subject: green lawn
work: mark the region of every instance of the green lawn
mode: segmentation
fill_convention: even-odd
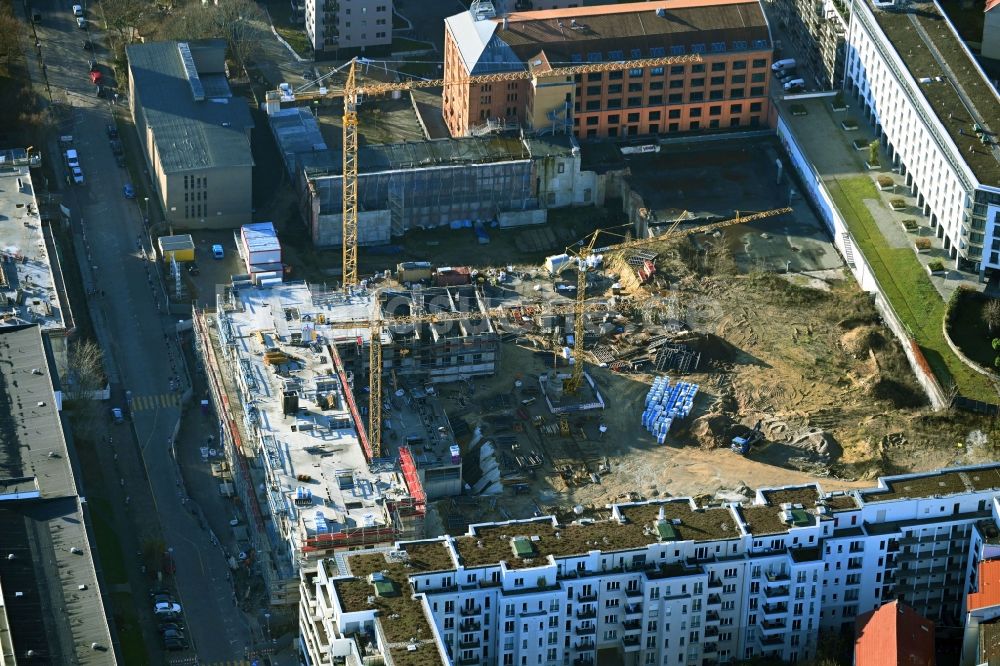
[[[865,176],[831,180],[826,183],[837,207],[845,218],[851,231],[897,314],[907,327],[919,346],[932,370],[946,391],[953,382],[963,396],[996,403],[997,392],[987,378],[968,367],[952,352],[943,335],[942,326],[946,305],[932,284],[929,277],[911,249],[907,248],[889,248],[876,223],[864,203],[865,199],[879,200],[879,195],[873,182]]]
[[[968,357],[987,368],[994,369],[994,359],[998,356],[998,352],[992,348],[992,339],[1000,336],[991,333],[983,317],[983,311],[988,300],[975,293],[963,292],[960,296],[960,301],[956,304],[949,329],[949,333],[953,341]]]
[[[112,594],[112,603],[115,610],[115,620],[124,664],[149,664],[150,662],[134,605],[135,601],[134,595],[128,592],[117,592]]]

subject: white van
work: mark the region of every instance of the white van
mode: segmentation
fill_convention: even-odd
[[[785,91],[793,91],[805,88],[805,81],[801,78],[794,78],[782,84]]]
[[[789,69],[795,68],[797,63],[794,59],[783,59],[773,63],[771,67],[773,72],[777,72]]]

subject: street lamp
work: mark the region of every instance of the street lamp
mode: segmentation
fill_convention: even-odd
[[[148,206],[149,196],[143,198],[144,206],[144,223],[147,227],[149,223],[148,212]]]
[[[266,620],[267,636],[268,642],[271,642],[270,621],[271,614],[269,612],[265,612],[264,614],[265,622]]]

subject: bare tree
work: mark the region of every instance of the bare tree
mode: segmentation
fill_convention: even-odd
[[[9,4],[4,4],[0,6],[0,57],[6,65],[18,57],[20,53],[19,39],[21,34],[21,27],[17,18],[13,14]]]
[[[241,67],[255,54],[264,35],[267,23],[266,17],[258,5],[252,0],[219,0],[215,3],[203,5],[192,3],[171,15],[160,27],[158,37],[162,39],[189,40],[211,38],[221,38],[226,40],[229,54]],[[115,0],[119,1],[136,1],[134,0]]]
[[[103,353],[98,344],[91,340],[84,340],[71,346],[68,353],[67,364],[69,390],[65,391],[68,400],[77,400],[88,399],[96,391],[103,389],[106,385],[106,377],[104,372]]]
[[[115,32],[123,43],[130,44],[136,40],[142,20],[153,10],[153,5],[147,0],[101,0],[101,7],[108,30]]]
[[[984,307],[982,313],[983,319],[990,331],[992,333],[1000,329],[1000,299],[991,299]]]

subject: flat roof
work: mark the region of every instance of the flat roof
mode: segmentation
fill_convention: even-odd
[[[5,160],[0,162],[0,217],[5,222],[0,228],[0,291],[8,304],[0,310],[0,327],[5,326],[35,323],[46,329],[59,329],[65,326],[62,307],[57,292],[49,255],[44,238],[40,215],[29,167],[21,164],[13,165]]]
[[[973,124],[980,124],[995,141],[1000,127],[1000,98],[935,2],[912,2],[885,9],[878,8],[869,0],[869,7],[903,62],[978,181],[987,186],[1000,187],[1000,149],[995,145],[984,146],[974,131]]]
[[[254,125],[244,98],[232,96],[223,69],[225,43],[217,40],[187,42],[166,41],[133,44],[126,47],[128,63],[134,83],[137,112],[141,109],[147,127],[151,128],[162,168],[167,174],[212,168],[254,166],[247,131]],[[182,51],[185,46],[192,52],[194,62],[186,63]],[[221,49],[221,57],[213,51]]]
[[[68,454],[56,401],[47,355],[39,327],[34,324],[25,326],[0,328],[0,363],[5,367],[0,379],[0,392],[4,393],[0,405],[0,420],[7,426],[0,429],[0,468],[2,472],[0,495],[26,491],[33,487],[41,498],[66,497],[76,495],[76,486],[68,460]]]
[[[328,147],[323,137],[318,121],[309,107],[289,107],[270,113],[267,118],[289,173],[293,174],[297,171],[300,155],[315,153],[324,153],[328,151]]]
[[[949,495],[988,489],[984,487],[976,488],[968,474],[974,474],[981,479],[986,478],[1000,466],[995,465],[983,468],[963,470],[950,470],[921,474],[880,478],[879,488],[861,491],[860,496],[864,503],[874,503],[909,498],[924,498],[940,495]]]
[[[235,342],[240,364],[240,381],[248,390],[247,404],[253,407],[270,479],[276,483],[268,488],[271,504],[287,514],[292,524],[296,524],[301,539],[323,534],[334,534],[356,528],[389,526],[383,500],[407,497],[405,486],[392,475],[371,472],[345,398],[352,388],[343,386],[324,345],[339,339],[368,338],[372,298],[364,296],[346,298],[341,294],[313,292],[306,283],[284,283],[267,288],[243,288],[235,292],[241,306],[227,313],[230,339]],[[358,329],[338,330],[318,321],[323,316],[327,322],[359,320]],[[284,395],[291,390],[298,395],[298,411],[285,415]],[[301,337],[301,343],[294,343],[293,337]]]

